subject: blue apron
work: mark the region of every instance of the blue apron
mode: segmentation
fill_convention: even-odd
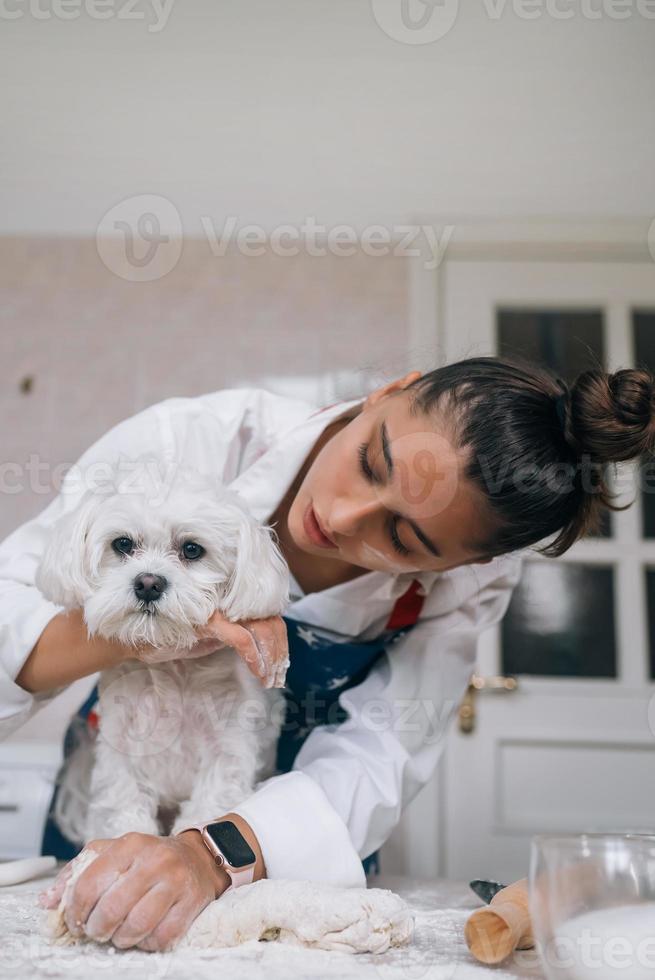
[[[303,742],[312,730],[319,725],[343,723],[349,715],[337,702],[340,694],[362,682],[373,665],[387,648],[413,627],[413,623],[385,629],[378,637],[367,641],[354,640],[347,635],[283,616],[288,632],[290,664],[283,693],[286,701],[286,711],[277,749],[277,769],[281,773],[290,771]],[[57,791],[57,786],[52,797],[43,835],[41,853],[54,855],[63,860],[71,860],[81,848],[67,840],[59,831],[52,815]],[[66,732],[63,749],[66,758],[72,750],[79,727],[86,725],[88,716],[99,697],[95,686],[72,720]],[[366,872],[378,871],[377,852],[362,860]]]

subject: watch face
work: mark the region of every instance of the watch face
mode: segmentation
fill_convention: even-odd
[[[257,857],[233,822],[229,821],[221,821],[206,826],[206,831],[219,848],[230,865],[236,868],[252,865]]]

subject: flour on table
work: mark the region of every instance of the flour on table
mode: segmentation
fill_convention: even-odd
[[[414,924],[413,916],[402,899],[389,890],[358,888],[347,889],[317,882],[264,879],[227,892],[218,900],[209,904],[192,923],[187,934],[176,944],[176,949],[233,947],[252,940],[273,941],[312,948],[357,953],[382,953],[391,948],[407,944],[411,938]],[[54,943],[71,943],[76,941],[67,929],[63,912],[74,882],[97,855],[92,850],[83,850],[74,860],[59,906],[48,914],[48,929]]]

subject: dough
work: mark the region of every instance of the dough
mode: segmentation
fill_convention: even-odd
[[[176,949],[233,947],[252,940],[275,941],[307,947],[356,953],[381,953],[391,948],[409,943],[413,932],[413,916],[402,899],[389,890],[358,888],[348,889],[315,882],[265,879],[228,892],[205,908],[192,923],[187,934],[176,944]],[[83,850],[74,860],[71,874],[57,909],[48,912],[48,928],[53,941],[59,943],[76,942],[66,927],[63,911],[74,881],[96,856],[93,851]]]

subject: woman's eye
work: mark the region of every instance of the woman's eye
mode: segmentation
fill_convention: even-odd
[[[377,483],[381,482],[372,471],[368,462],[368,444],[362,443],[358,449],[359,462],[361,471],[369,483]],[[399,554],[406,555],[411,554],[410,549],[406,548],[400,540],[397,533],[397,518],[392,516],[390,527],[390,535],[393,547]]]
[[[184,558],[188,560],[196,560],[202,557],[205,553],[205,549],[200,545],[195,542],[189,541],[182,546],[182,553]]]
[[[392,520],[390,530],[390,535],[394,549],[400,554],[405,555],[409,555],[410,551],[400,540],[397,533],[397,518],[393,517]]]
[[[367,481],[371,483],[379,482],[375,474],[370,467],[367,456],[368,448],[368,444],[362,443],[358,449],[358,453],[360,469]]]
[[[124,555],[130,555],[134,550],[135,545],[133,540],[125,535],[114,539],[111,543],[112,548],[117,554]]]

